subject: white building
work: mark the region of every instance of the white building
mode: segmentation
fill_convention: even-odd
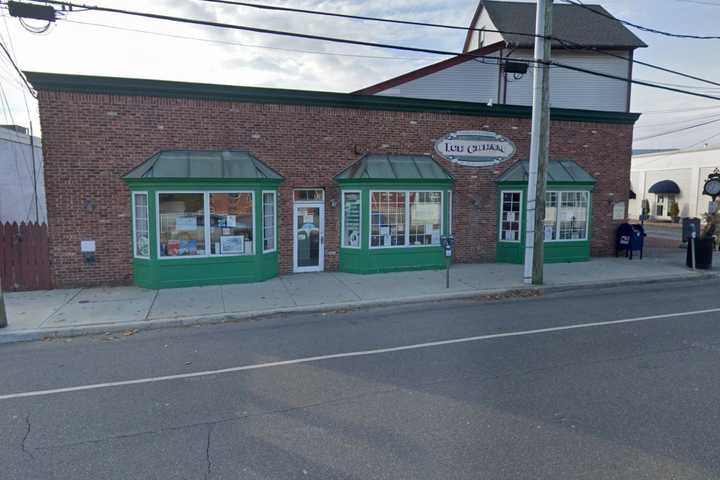
[[[642,200],[647,199],[650,207],[650,218],[660,220],[670,220],[669,209],[673,201],[678,203],[680,217],[701,217],[706,212],[710,198],[702,194],[704,183],[709,173],[720,168],[720,146],[709,147],[686,150],[675,150],[633,155],[631,165],[631,195],[636,197],[629,201],[629,217],[636,219],[641,214]]]
[[[16,126],[0,126],[0,223],[11,222],[34,222],[38,219],[40,223],[47,223],[47,216],[44,181],[42,145],[40,138],[34,137],[32,148],[30,136],[25,128]],[[37,216],[36,209],[35,192],[37,189]]]
[[[521,62],[533,58],[533,52],[536,3],[529,3],[481,0],[471,23],[462,54],[363,89],[355,93],[431,99],[518,105],[530,105],[532,101],[532,62],[525,74],[510,73],[508,62]],[[621,80],[566,69],[558,66],[550,70],[551,107],[609,111],[629,111],[631,84],[623,80],[632,78],[632,60],[634,49],[648,46],[618,21],[604,16],[610,14],[600,5],[580,6],[556,3],[553,8],[553,35],[565,42],[552,41],[552,57],[555,62],[617,77]],[[596,10],[600,15],[587,9]]]

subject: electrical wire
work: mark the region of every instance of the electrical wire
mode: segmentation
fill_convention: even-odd
[[[720,118],[720,112],[716,112],[709,115],[705,115],[697,117],[686,118],[681,120],[677,119],[670,121],[648,124],[636,124],[634,128],[636,129],[643,128],[659,127],[673,125],[677,126],[681,124],[714,119]]]
[[[702,126],[720,122],[720,118],[708,121],[692,125],[655,134],[647,136],[634,139],[634,141],[642,141],[651,139],[671,134],[677,133],[695,128]]]
[[[594,9],[578,0],[562,0],[569,4],[577,6],[594,13],[595,14],[621,23],[628,26],[647,32],[661,35],[676,38],[707,40],[720,40],[720,36],[712,35],[681,34],[669,32],[647,27],[624,20]]]
[[[697,111],[706,110],[711,110],[720,109],[720,105],[718,106],[709,106],[692,108],[684,109],[674,109],[656,110],[644,111],[642,115],[650,115],[659,114],[657,115],[666,114],[679,114]]]
[[[720,132],[718,132],[706,138],[687,147],[684,149],[691,149],[698,145],[703,145],[707,144],[708,141],[719,136],[720,136]]]
[[[370,47],[444,55],[461,56],[471,58],[484,58],[498,60],[503,60],[499,57],[468,52],[459,53],[450,51],[381,43],[310,34],[292,32],[240,25],[182,17],[177,17],[168,15],[134,11],[107,7],[82,5],[64,1],[54,0],[44,0],[45,3],[83,8],[92,10],[182,23],[207,26],[283,36]],[[614,75],[573,66],[554,61],[546,62],[539,60],[524,60],[528,63],[555,65],[567,69],[598,76],[674,92],[716,100],[720,100],[720,97],[665,86],[655,85],[649,82],[645,82]]]
[[[199,41],[203,42],[245,47],[283,51],[298,53],[349,57],[371,59],[396,60],[412,61],[417,60],[422,60],[422,57],[404,57],[356,54],[337,52],[332,52],[316,50],[298,49],[249,44],[239,42],[209,39],[182,35],[173,34],[123,27],[113,25],[63,19],[64,22],[84,25],[101,27],[124,31],[160,36],[170,38]]]
[[[0,42],[0,49],[2,49],[5,54],[10,61],[11,64],[17,73],[20,77],[30,93],[34,98],[37,98],[37,93],[30,84],[23,73],[17,65],[13,59],[10,53],[2,42]]]
[[[289,12],[323,16],[397,24],[468,31],[481,31],[538,38],[545,38],[545,36],[526,32],[504,31],[486,28],[477,28],[453,25],[414,21],[368,16],[346,14],[340,13],[261,4],[231,0],[199,0],[203,2],[240,6],[264,10]],[[654,64],[633,59],[592,46],[582,44],[555,36],[551,34],[548,39],[556,41],[566,48],[591,51],[627,61],[640,65],[720,87],[720,83]]]

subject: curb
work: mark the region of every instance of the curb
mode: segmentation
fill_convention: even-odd
[[[121,323],[112,323],[50,329],[23,330],[12,332],[4,332],[0,329],[0,344],[27,342],[48,339],[96,335],[124,332],[130,330],[147,331],[171,328],[230,323],[284,314],[301,313],[321,313],[342,310],[350,310],[408,304],[427,303],[449,300],[485,299],[490,300],[521,296],[531,297],[548,293],[558,293],[634,285],[716,279],[720,277],[720,273],[697,273],[695,274],[669,275],[645,278],[641,280],[635,279],[558,284],[538,287],[529,286],[444,293],[377,300],[365,300],[316,305],[286,307],[245,312],[214,314],[201,316],[176,317]]]

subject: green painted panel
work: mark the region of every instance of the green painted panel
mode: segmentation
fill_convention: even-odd
[[[501,196],[503,191],[522,191],[520,242],[496,241],[496,261],[502,263],[513,263],[520,264],[524,263],[525,229],[527,216],[526,207],[527,183],[521,183],[509,182],[498,189],[497,211],[496,215],[497,225],[496,238],[499,239]],[[588,208],[588,227],[589,239],[582,241],[549,241],[544,243],[544,263],[557,263],[586,261],[590,260],[590,237],[592,233],[592,193],[590,193]],[[547,191],[592,191],[593,184],[581,183],[554,183],[548,184]]]
[[[277,194],[275,185],[266,183],[230,182],[199,182],[175,181],[169,182],[141,181],[129,182],[132,192],[148,192],[150,247],[151,259],[133,259],[133,278],[136,285],[147,288],[167,288],[264,281],[278,275],[278,257],[277,252],[262,253],[262,191],[273,191]],[[157,240],[157,210],[156,193],[167,191],[239,191],[254,191],[255,224],[254,247],[255,255],[171,258],[158,259]]]
[[[361,191],[362,207],[362,225],[361,248],[340,248],[340,259],[339,270],[352,273],[370,273],[435,269],[446,268],[446,259],[443,248],[439,246],[427,246],[380,248],[369,248],[370,191],[385,190],[443,191],[443,233],[447,233],[449,208],[447,191],[452,188],[452,182],[444,182],[436,186],[421,185],[417,184],[379,182],[375,181],[372,185],[356,182],[347,184],[343,182],[341,192],[345,190]]]

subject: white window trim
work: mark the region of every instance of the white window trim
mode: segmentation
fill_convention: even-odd
[[[318,203],[325,203],[325,188],[297,188],[293,190],[293,200],[294,204]],[[322,192],[322,198],[318,199],[310,200],[297,200],[295,197],[296,192],[300,191],[318,191]]]
[[[394,190],[392,189],[384,190],[370,190],[368,201],[368,246],[370,250],[386,249],[409,248],[442,248],[441,244],[419,245],[409,245],[410,231],[410,193],[418,193],[423,192],[436,193],[440,193],[440,228],[441,236],[444,229],[444,198],[442,190],[428,189]],[[371,235],[372,237],[372,199],[373,193],[385,193],[405,193],[405,232],[404,237],[405,241],[405,245],[383,246],[372,246]]]
[[[553,192],[557,194],[557,213],[555,225],[557,239],[551,240],[544,240],[545,243],[557,243],[574,242],[589,241],[589,227],[590,225],[589,220],[591,201],[591,192],[586,190],[549,190],[545,193],[549,193]],[[587,202],[585,223],[586,225],[584,238],[575,239],[560,239],[560,217],[561,193],[585,193],[587,196]]]
[[[362,249],[362,221],[363,209],[362,190],[341,190],[341,248],[354,249]],[[360,240],[360,245],[355,247],[346,245],[345,242],[345,193],[355,193],[359,194],[360,212],[360,219],[359,226],[360,230],[359,234]]]
[[[240,257],[250,257],[257,254],[256,247],[256,225],[255,192],[252,190],[224,190],[214,191],[180,190],[156,191],[156,237],[157,258],[164,261],[167,260],[172,261],[183,260],[215,258]],[[210,252],[209,198],[209,195],[215,193],[251,193],[253,236],[253,255],[241,254],[234,254],[224,255],[218,254],[214,255],[210,254],[187,256],[165,256],[161,255],[160,240],[160,214],[159,210],[160,206],[159,197],[160,194],[203,194],[204,210],[204,229],[205,251]]]
[[[263,253],[271,253],[277,251],[277,238],[278,234],[277,215],[277,191],[272,191],[263,190],[261,198],[262,208],[262,241]],[[264,198],[265,194],[273,194],[273,228],[274,232],[273,239],[273,248],[265,250],[265,205]]]
[[[150,255],[146,256],[138,255],[137,252],[137,247],[136,240],[137,242],[136,227],[136,212],[135,195],[145,195],[146,199],[146,218],[148,234],[148,243],[150,238],[150,234],[149,201],[149,196],[148,191],[132,191],[131,201],[132,215],[133,254],[133,258],[146,259],[150,259]]]
[[[500,203],[498,225],[498,241],[505,243],[521,243],[524,231],[523,230],[523,192],[522,190],[502,190],[500,193]],[[503,230],[502,226],[504,214],[504,203],[503,198],[505,193],[519,193],[520,197],[519,204],[520,208],[518,212],[519,216],[518,225],[518,240],[509,240],[503,239]]]

